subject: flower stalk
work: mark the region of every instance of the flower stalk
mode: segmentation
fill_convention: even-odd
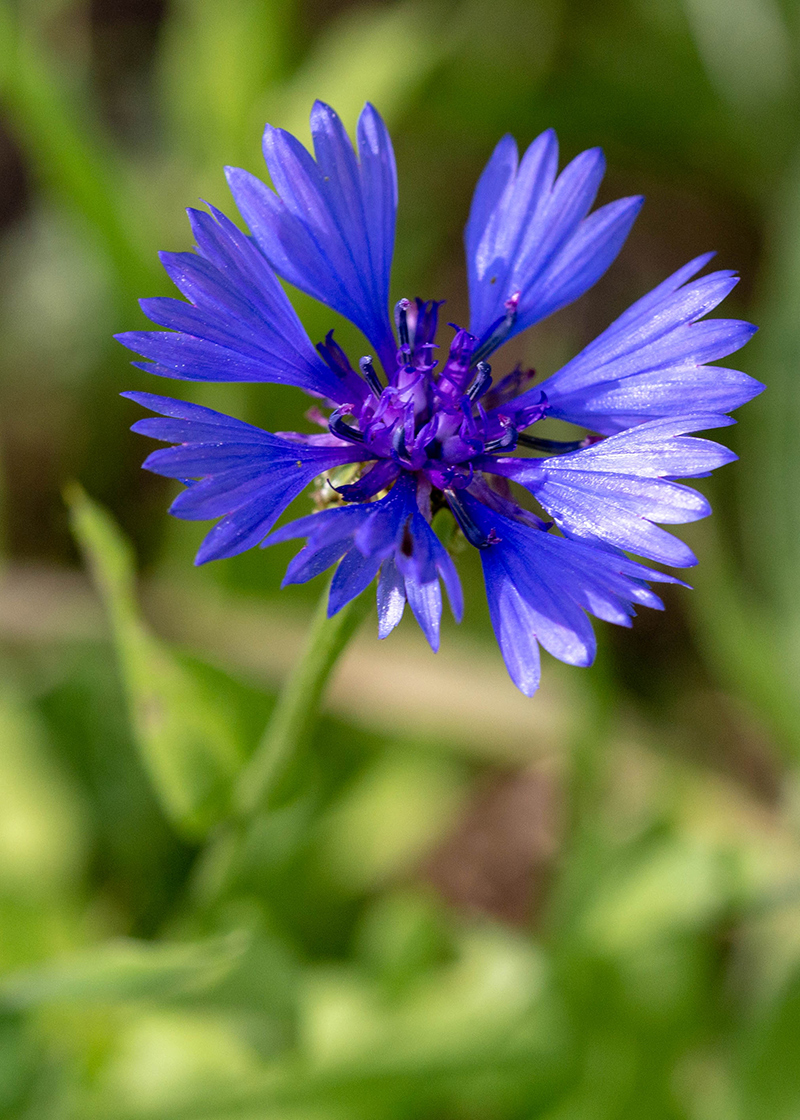
[[[303,652],[286,680],[260,743],[239,778],[234,791],[234,815],[244,821],[258,814],[275,808],[290,797],[294,788],[298,765],[306,750],[318,717],[321,699],[335,665],[372,605],[370,597],[365,593],[350,601],[334,617],[328,617],[328,589],[327,585],[319,602]]]
[[[318,604],[303,651],[284,684],[260,742],[235,784],[230,815],[211,836],[194,869],[190,889],[196,903],[211,908],[228,894],[242,877],[246,878],[266,820],[295,797],[302,797],[302,767],[317,720],[324,691],[339,658],[369,612],[372,602],[371,597],[365,593],[350,601],[333,617],[328,616],[329,587],[327,585]]]

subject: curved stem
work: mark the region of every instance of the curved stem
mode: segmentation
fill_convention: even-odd
[[[306,748],[318,716],[320,702],[331,673],[339,657],[371,607],[372,598],[366,591],[349,603],[330,619],[327,614],[328,591],[327,587],[318,605],[304,650],[283,687],[260,744],[240,776],[234,792],[234,813],[241,819],[247,819],[280,803],[292,781],[300,757]]]
[[[318,718],[321,699],[336,662],[372,605],[372,596],[366,591],[330,619],[327,615],[328,590],[327,586],[318,605],[302,654],[284,684],[261,741],[239,777],[232,795],[231,815],[210,837],[195,866],[190,883],[190,891],[196,904],[212,906],[231,890],[242,876],[247,877],[255,836],[257,849],[259,832],[268,816],[298,792],[298,781],[302,768],[300,764]]]

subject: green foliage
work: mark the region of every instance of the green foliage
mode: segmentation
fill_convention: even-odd
[[[68,779],[51,757],[40,722],[17,697],[7,691],[0,699],[0,890],[39,899],[69,889],[80,874],[85,846],[83,807]]]
[[[800,1112],[800,837],[798,833],[800,488],[798,418],[800,24],[794,6],[781,0],[422,0],[376,4],[265,0],[168,0],[154,27],[156,5],[0,0],[0,170],[24,163],[26,213],[1,234],[0,390],[5,568],[0,590],[0,1120],[793,1120]],[[505,680],[491,639],[473,550],[458,554],[469,605],[462,632],[448,625],[436,660],[409,626],[378,644],[371,621],[342,655],[369,603],[305,629],[314,588],[277,591],[287,546],[193,570],[194,527],[166,523],[164,488],[139,472],[143,445],[126,434],[134,412],[117,390],[153,386],[104,340],[137,324],[136,297],[168,292],[155,251],[189,246],[183,208],[202,196],[230,210],[221,165],[236,162],[262,173],[257,141],[266,118],[305,137],[312,98],[331,100],[351,129],[364,99],[373,100],[392,126],[401,172],[395,295],[448,296],[447,319],[465,320],[460,240],[473,183],[498,136],[511,130],[524,144],[550,123],[558,128],[565,158],[596,142],[608,150],[610,185],[600,201],[644,189],[649,202],[615,270],[583,302],[515,342],[513,358],[547,373],[665,273],[710,246],[747,277],[724,314],[750,316],[764,328],[741,362],[770,386],[729,434],[743,460],[709,484],[714,521],[685,531],[701,560],[694,592],[669,594],[666,614],[617,637],[601,626],[598,666],[568,674],[548,663],[542,693],[525,703]],[[300,396],[272,386],[180,386],[180,393],[278,430],[303,422]],[[111,512],[72,486],[69,519],[95,593],[78,576],[59,497],[65,478],[78,476]],[[357,351],[358,333],[293,292],[314,341],[330,327]]]
[[[181,994],[211,987],[227,974],[246,948],[240,936],[229,936],[212,941],[177,944],[124,941],[109,941],[31,970],[15,973],[5,977],[0,988],[0,1002],[6,1009],[24,1009],[64,1002],[79,1004],[114,1003],[123,1000],[150,998],[169,999]]]
[[[29,148],[36,172],[42,183],[59,201],[68,205],[99,240],[114,265],[121,298],[133,296],[139,284],[152,282],[153,266],[137,249],[135,228],[125,222],[122,211],[129,199],[119,189],[123,174],[92,110],[78,91],[65,89],[30,27],[26,26],[25,12],[15,13],[11,4],[5,0],[0,7],[0,54],[3,60],[0,76],[0,88],[5,103],[10,106]]]
[[[106,606],[130,709],[132,725],[144,762],[166,813],[188,836],[201,836],[224,815],[230,794],[230,783],[245,755],[235,719],[231,719],[221,702],[220,690],[195,667],[173,654],[154,636],[140,616],[135,595],[132,552],[107,513],[89,499],[76,485],[68,491],[73,529]]]

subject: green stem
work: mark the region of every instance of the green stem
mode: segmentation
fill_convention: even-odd
[[[235,790],[234,805],[235,814],[241,819],[248,819],[279,804],[291,782],[298,759],[306,748],[318,716],[321,698],[337,660],[371,607],[372,597],[366,591],[331,618],[327,616],[328,591],[327,587],[318,606],[304,650],[284,685],[261,742],[240,777]]]
[[[242,875],[246,878],[254,847],[253,836],[257,838],[266,817],[296,793],[300,759],[307,748],[316,722],[323,693],[338,658],[370,609],[373,597],[366,591],[332,618],[327,617],[328,587],[319,602],[304,649],[284,685],[260,743],[239,778],[233,793],[232,816],[210,838],[195,867],[190,887],[196,903],[211,907],[231,890]]]

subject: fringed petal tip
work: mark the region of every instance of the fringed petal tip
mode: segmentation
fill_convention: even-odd
[[[157,375],[187,380],[276,382],[295,386],[315,394],[342,401],[343,386],[338,378],[321,362],[278,280],[257,246],[218,210],[211,208],[211,213],[190,208],[189,215],[196,242],[195,252],[159,253],[162,264],[185,299],[163,298],[141,300],[142,310],[164,331],[132,331],[115,335],[118,342],[150,361],[143,368]]]
[[[740,371],[709,364],[740,350],[755,334],[757,327],[747,321],[703,318],[726,297],[739,280],[735,273],[725,269],[693,279],[714,255],[707,253],[688,263],[631,306],[579,354],[539,386],[547,395],[550,415],[607,435],[657,419],[690,413],[725,414],[743,405],[763,391],[764,385]]]
[[[596,148],[581,153],[557,176],[558,146],[554,131],[548,130],[537,137],[518,164],[517,146],[509,136],[499,142],[476,188],[465,234],[471,310],[471,332],[486,340],[504,320],[511,301],[514,308],[498,338],[492,340],[492,348],[579,297],[599,279],[615,259],[644,201],[641,195],[620,199],[588,214],[606,167],[603,152]]]
[[[496,541],[480,551],[493,626],[511,677],[523,693],[530,696],[538,686],[540,674],[539,643],[555,657],[570,664],[584,666],[591,664],[597,647],[587,613],[618,625],[629,626],[635,604],[661,608],[661,600],[650,591],[646,581],[677,582],[674,578],[652,570],[628,559],[620,550],[573,537],[568,539],[512,520],[489,509],[467,492],[463,498],[467,513],[485,537],[494,530]]]
[[[368,337],[388,372],[394,369],[396,345],[388,316],[389,282],[394,243],[397,200],[396,168],[390,137],[374,107],[364,107],[357,127],[357,154],[336,112],[319,100],[312,109],[311,124],[315,159],[289,132],[267,125],[263,139],[264,156],[274,187],[274,192],[249,173],[237,168],[226,169],[227,179],[238,208],[266,259],[283,278],[350,319]]]
[[[284,583],[304,582],[337,562],[327,608],[330,617],[364,590],[380,572],[377,594],[379,633],[384,638],[399,624],[407,600],[432,649],[438,649],[442,600],[438,580],[443,579],[455,616],[460,617],[463,607],[463,599],[455,565],[417,508],[416,482],[406,474],[397,480],[387,496],[377,501],[343,506],[307,516],[270,533],[262,542],[263,546],[305,536],[308,542],[290,563]]]

